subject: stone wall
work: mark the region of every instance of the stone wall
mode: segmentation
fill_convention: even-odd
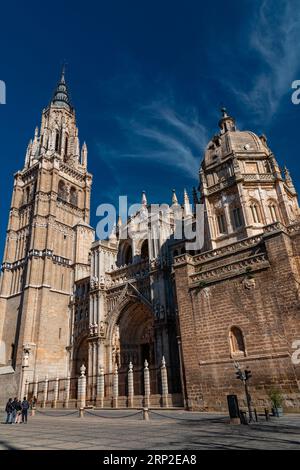
[[[183,358],[186,377],[187,401],[190,409],[225,410],[227,406],[226,395],[236,393],[245,406],[243,384],[235,378],[234,361],[238,361],[243,369],[249,367],[253,373],[249,385],[254,406],[259,407],[269,406],[268,391],[272,388],[279,388],[285,398],[285,408],[300,409],[300,394],[297,380],[300,378],[299,366],[294,366],[291,360],[293,340],[300,339],[299,263],[298,258],[299,234],[290,235],[281,231],[275,231],[264,236],[250,247],[239,250],[241,245],[237,243],[232,249],[217,253],[206,259],[186,256],[185,261],[178,259],[175,265],[175,274]],[[229,339],[230,329],[236,325],[244,333],[245,353],[232,353]]]
[[[19,373],[13,372],[12,371],[9,365],[5,367],[0,367],[0,409],[4,410],[8,398],[13,398],[18,395],[18,389],[20,376]]]

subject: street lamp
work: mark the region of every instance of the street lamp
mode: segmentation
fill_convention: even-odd
[[[234,365],[237,371],[236,372],[236,378],[242,381],[244,385],[247,404],[249,415],[249,423],[254,421],[253,419],[251,407],[251,397],[248,388],[248,380],[252,377],[251,370],[247,369],[246,368],[243,372],[242,370],[239,363],[234,361]]]

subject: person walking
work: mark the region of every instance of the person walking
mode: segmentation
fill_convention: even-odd
[[[31,404],[30,402],[31,408],[32,409],[34,409],[36,407],[37,399],[34,395],[32,399],[31,400]]]
[[[25,396],[23,399],[22,405],[21,403],[22,409],[22,423],[26,423],[27,425],[27,420],[28,410],[30,406],[30,405]]]
[[[16,407],[15,405],[16,413],[15,424],[21,424],[22,420],[22,404],[20,400],[17,400]]]
[[[12,402],[12,398],[9,398],[8,402],[7,402],[5,410],[7,414],[6,421],[5,425],[6,424],[12,424],[12,413],[13,409]]]
[[[11,403],[12,409],[11,420],[12,424],[15,424],[16,419],[17,409],[16,409],[18,401],[16,396],[13,401]]]

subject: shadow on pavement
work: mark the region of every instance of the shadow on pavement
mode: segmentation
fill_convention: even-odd
[[[6,449],[3,450],[18,450],[18,449],[5,441],[1,441],[0,439],[0,446],[2,446]]]

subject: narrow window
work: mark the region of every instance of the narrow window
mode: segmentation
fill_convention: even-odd
[[[132,249],[130,245],[128,245],[125,252],[125,265],[131,264],[132,262]]]
[[[26,189],[25,199],[25,203],[28,203],[30,199],[30,189],[28,186]]]
[[[277,212],[276,209],[275,204],[271,204],[270,206],[269,204],[269,208],[271,220],[272,222],[276,222],[278,220],[277,216]]]
[[[141,259],[145,260],[149,258],[149,251],[148,244],[148,240],[144,240],[144,241],[141,248]]]
[[[59,339],[61,339],[61,328],[59,328]]]
[[[58,194],[59,198],[66,201],[67,199],[67,191],[66,186],[63,181],[60,181],[58,187]]]
[[[65,141],[65,145],[64,154],[65,160],[68,155],[68,137],[66,135]]]
[[[77,193],[76,188],[72,187],[70,191],[70,203],[74,205],[77,205]]]
[[[235,228],[238,228],[242,226],[242,219],[241,212],[240,208],[234,208],[233,210],[233,214],[234,224]]]
[[[56,133],[55,146],[55,151],[58,152],[59,152],[59,143],[60,139],[59,132]]]
[[[220,235],[221,234],[225,234],[227,232],[226,227],[226,222],[225,217],[223,213],[221,213],[217,215],[218,227]]]
[[[231,353],[245,353],[245,345],[244,341],[243,334],[240,328],[236,327],[232,327],[230,331],[229,340],[230,338],[230,343]]]
[[[254,223],[260,223],[260,218],[258,206],[256,203],[252,203],[250,207],[251,208],[252,218]]]

